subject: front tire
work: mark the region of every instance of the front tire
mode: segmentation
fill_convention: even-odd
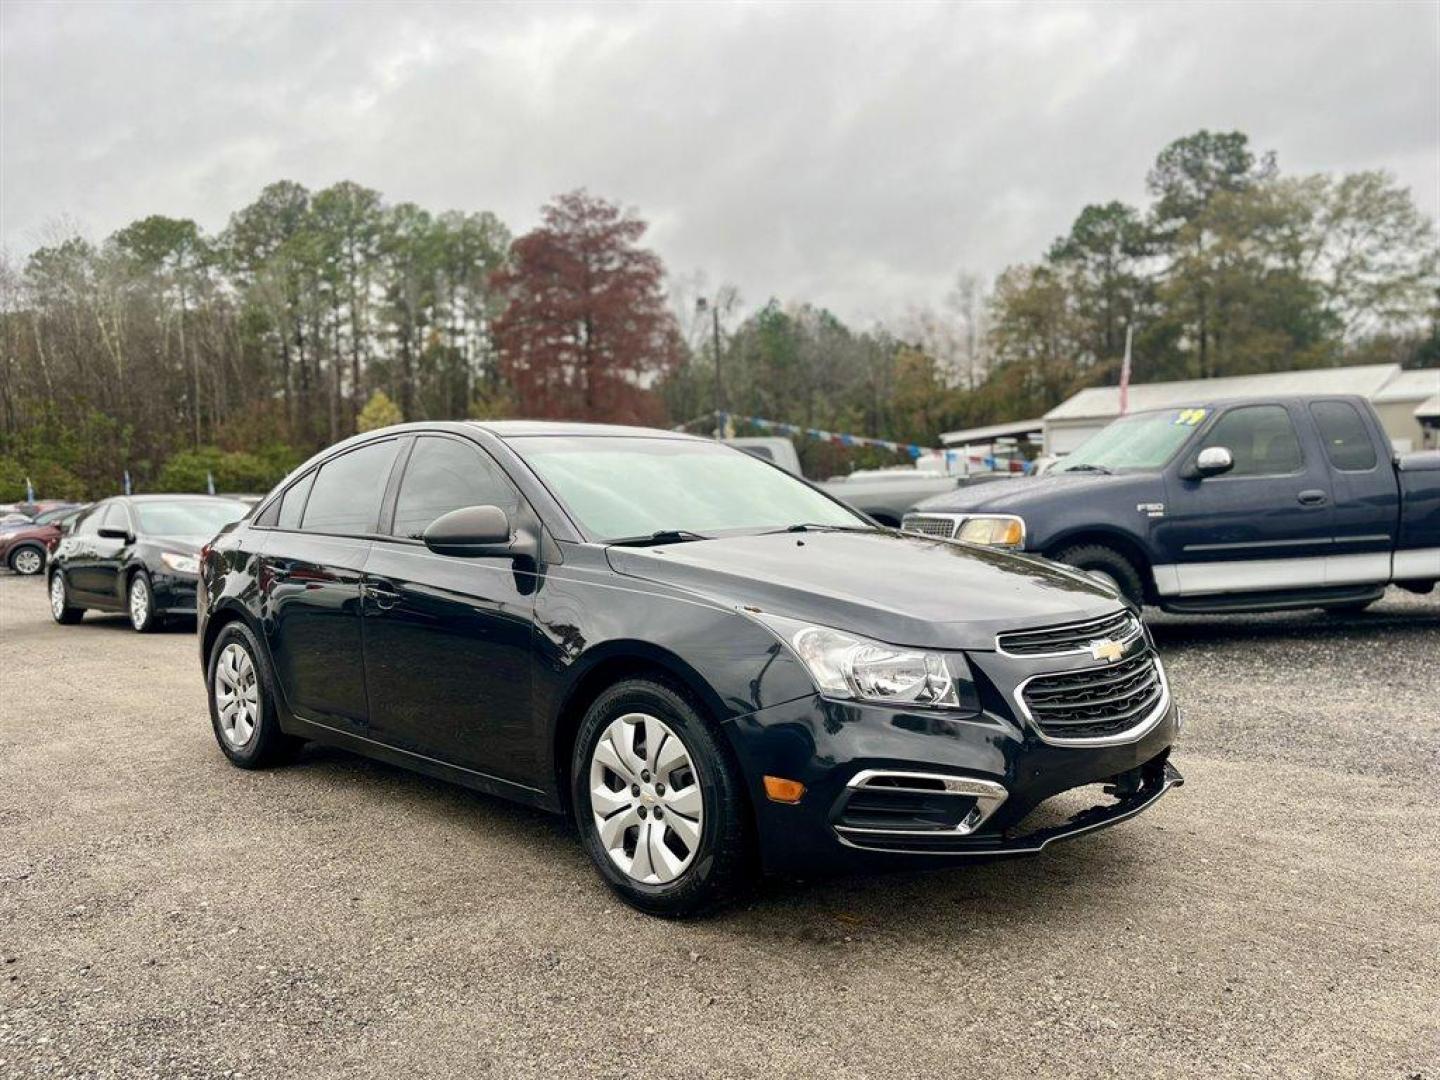
[[[735,894],[749,880],[750,844],[745,796],[739,776],[717,734],[685,697],[667,684],[647,679],[628,679],[609,688],[589,707],[578,732],[571,768],[573,807],[584,845],[602,878],[628,904],[646,913],[675,918],[707,910]]]
[[[148,573],[141,569],[132,576],[127,589],[127,608],[132,626],[139,633],[150,633],[158,629],[160,620],[156,611],[152,586]]]
[[[72,625],[80,622],[85,609],[71,606],[69,602],[68,591],[62,571],[57,570],[51,575],[49,587],[51,614],[55,622],[64,625]]]
[[[212,727],[221,750],[234,765],[247,769],[258,769],[281,763],[292,757],[304,741],[287,734],[280,727],[276,710],[273,678],[258,641],[246,625],[236,620],[222,628],[213,644],[207,667],[207,686]]]
[[[8,560],[10,567],[15,573],[26,576],[33,576],[42,572],[45,560],[42,550],[32,545],[22,545],[11,552]]]
[[[1064,549],[1055,556],[1056,560],[1085,572],[1120,593],[1122,597],[1138,609],[1144,604],[1144,589],[1140,573],[1127,557],[1107,546],[1100,544],[1084,544]]]

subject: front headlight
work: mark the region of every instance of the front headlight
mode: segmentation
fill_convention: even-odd
[[[944,654],[889,645],[827,627],[812,625],[778,616],[757,613],[753,616],[770,628],[795,652],[825,696],[894,704],[906,704],[939,708],[958,708],[960,703],[956,682]]]
[[[163,565],[172,572],[181,574],[194,575],[198,574],[199,566],[197,558],[193,556],[164,552],[160,556]]]
[[[1011,515],[979,515],[964,519],[955,538],[971,543],[1022,550],[1025,540],[1025,526],[1022,518]]]

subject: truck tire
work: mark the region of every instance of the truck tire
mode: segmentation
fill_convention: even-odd
[[[1128,558],[1115,550],[1102,544],[1083,544],[1063,549],[1055,556],[1056,560],[1088,573],[1110,586],[1116,588],[1127,601],[1138,608],[1144,604],[1144,590],[1140,573]]]

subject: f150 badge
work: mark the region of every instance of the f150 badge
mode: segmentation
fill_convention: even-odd
[[[1145,514],[1150,517],[1164,517],[1165,503],[1137,503],[1137,511]]]

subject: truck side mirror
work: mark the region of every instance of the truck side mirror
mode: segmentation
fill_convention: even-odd
[[[1195,478],[1201,478],[1219,475],[1231,470],[1234,465],[1233,455],[1227,447],[1221,446],[1210,446],[1201,450],[1195,461],[1194,470]]]

